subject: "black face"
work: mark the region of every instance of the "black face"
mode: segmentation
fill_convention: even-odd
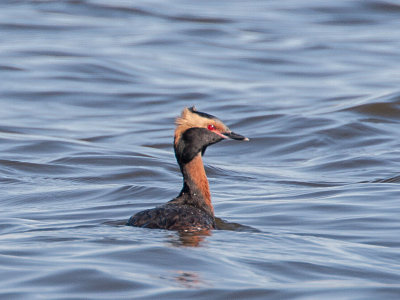
[[[222,140],[223,138],[205,128],[194,127],[187,130],[183,133],[181,138],[176,146],[175,150],[175,154],[178,162],[185,163],[189,162],[200,152],[204,153],[206,147]]]

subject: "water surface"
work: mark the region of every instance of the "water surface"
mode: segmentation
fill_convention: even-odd
[[[395,1],[217,1],[148,1],[144,2],[88,0],[74,1],[9,1],[0,3],[0,241],[0,299],[156,299],[395,299],[400,297],[400,133],[400,5]],[[251,138],[250,142],[225,141],[209,148],[204,159],[213,197],[215,212],[226,228],[197,236],[123,226],[132,214],[165,202],[176,196],[182,184],[172,147],[174,119],[184,107],[193,105],[222,119],[235,131]]]

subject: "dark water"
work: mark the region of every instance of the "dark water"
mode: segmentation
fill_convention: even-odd
[[[107,1],[103,0],[27,1],[5,1],[0,3],[0,276],[0,299],[382,299],[400,299],[400,4],[396,1],[223,1]],[[218,116],[234,130],[252,138],[249,143],[226,141],[208,149],[205,160],[217,216],[227,221],[226,230],[213,231],[210,235],[180,235],[174,232],[126,227],[123,223],[135,212],[164,202],[176,196],[182,185],[172,148],[173,121],[184,107],[194,104],[201,110]]]

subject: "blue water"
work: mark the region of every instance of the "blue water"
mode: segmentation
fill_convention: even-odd
[[[0,2],[0,289],[0,299],[400,299],[400,4],[393,0],[335,1],[148,1],[144,2],[88,0],[70,1],[9,1]],[[213,230],[210,235],[185,235],[175,232],[128,227],[123,225],[133,213],[167,202],[180,192],[182,181],[172,148],[174,121],[184,107],[193,105],[220,118],[233,130],[250,138],[250,142],[225,141],[209,148],[204,158],[216,215],[226,230]]]

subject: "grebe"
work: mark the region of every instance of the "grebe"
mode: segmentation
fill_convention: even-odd
[[[178,196],[165,204],[152,209],[148,209],[137,213],[130,218],[127,225],[150,228],[156,228],[191,232],[196,231],[210,230],[216,228],[214,213],[208,182],[202,160],[202,156],[208,146],[216,143],[224,139],[233,139],[237,140],[248,141],[249,139],[241,135],[234,133],[216,117],[202,112],[197,111],[195,107],[183,109],[181,116],[176,119],[176,127],[174,135],[174,148],[176,158],[183,176],[183,188]]]

